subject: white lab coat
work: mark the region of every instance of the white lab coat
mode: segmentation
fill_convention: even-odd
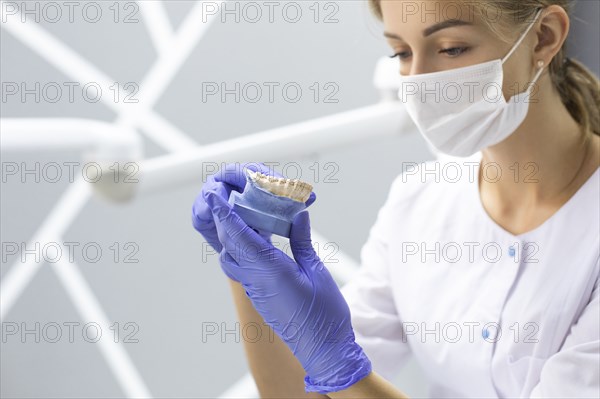
[[[527,233],[514,236],[495,223],[484,210],[479,197],[476,167],[464,160],[453,160],[460,166],[461,178],[453,183],[455,175],[448,164],[437,163],[438,173],[401,175],[396,178],[361,251],[361,270],[341,290],[351,310],[356,339],[371,360],[375,371],[392,380],[412,354],[430,382],[430,397],[474,398],[495,397],[525,398],[534,397],[600,397],[600,311],[599,307],[600,229],[600,168],[561,209],[542,225]],[[422,164],[419,171],[436,169],[436,163]]]

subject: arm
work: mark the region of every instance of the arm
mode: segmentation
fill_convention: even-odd
[[[356,343],[350,320],[350,310],[331,275],[317,255],[312,245],[308,212],[303,211],[296,215],[292,224],[289,238],[293,259],[267,241],[245,223],[219,194],[213,191],[207,191],[205,200],[213,215],[219,241],[223,245],[220,254],[220,263],[226,274],[241,284],[255,309],[288,347],[307,373],[304,379],[305,391],[325,394],[346,389],[365,377],[371,372],[371,363],[360,346]],[[253,248],[251,252],[245,248]]]
[[[326,396],[316,393],[304,393],[304,377],[305,373],[301,365],[288,348],[263,320],[263,319],[254,308],[241,285],[230,279],[231,287],[240,322],[242,326],[252,323],[262,326],[261,339],[257,342],[244,342],[245,349],[250,369],[259,390],[261,398],[320,398],[343,399],[357,398],[404,399],[408,397],[383,378],[374,372],[345,390],[330,393]]]
[[[533,389],[530,395],[531,398],[598,398],[600,394],[600,284],[597,279],[590,301],[584,309],[578,320],[571,326],[571,330],[559,352],[549,357],[542,368],[539,382]]]
[[[328,393],[329,398],[334,399],[352,399],[356,398],[367,399],[371,398],[386,399],[407,399],[408,397],[385,379],[374,372],[371,372],[368,376],[358,382],[345,390]]]
[[[371,373],[371,363],[356,341],[350,321],[350,310],[336,284],[312,247],[308,212],[302,212],[295,217],[289,240],[294,259],[273,246],[268,239],[250,228],[233,212],[227,201],[228,193],[226,185],[218,184],[219,176],[208,183],[194,205],[192,219],[194,226],[220,254],[221,266],[226,275],[236,282],[231,284],[241,323],[262,326],[264,319],[271,329],[265,327],[257,343],[244,342],[250,365],[262,396],[289,397],[290,388],[297,390],[294,374],[305,375],[302,397],[325,397],[304,395],[304,391],[326,394],[336,391],[357,394],[362,389],[376,395],[383,391],[371,391],[376,383],[391,395],[396,393],[386,381]],[[254,248],[252,257],[244,248]],[[280,369],[291,367],[282,374]],[[267,359],[266,354],[278,356]]]
[[[304,380],[305,372],[290,350],[264,321],[252,305],[243,288],[227,271],[223,269],[230,279],[231,288],[240,323],[244,326],[259,326],[261,330],[257,342],[253,338],[251,342],[243,341],[250,369],[262,398],[327,398],[316,393],[306,394],[304,387]],[[209,190],[219,193],[224,199],[228,198],[232,190],[243,191],[245,186],[246,180],[242,171],[245,165],[229,164],[218,173],[208,177],[207,181],[203,186],[202,192],[196,199],[192,208],[192,223],[194,227],[206,240],[216,252],[222,252],[223,247],[219,241],[212,213],[205,202],[203,194]],[[269,169],[263,165],[249,165],[249,169],[269,174]],[[306,203],[308,207],[315,199],[314,192]],[[264,238],[269,240],[270,234],[265,234]]]
[[[316,393],[304,393],[304,377],[305,373],[299,362],[293,355],[289,349],[273,331],[264,322],[262,318],[254,308],[241,285],[230,279],[231,288],[239,319],[242,326],[248,323],[255,323],[263,327],[261,338],[258,342],[249,342],[243,341],[250,369],[259,390],[260,398],[307,398],[324,399],[328,397],[332,399],[361,398],[361,399],[376,398],[404,399],[408,397],[383,378],[374,372],[347,389],[341,391],[329,393],[327,396]]]
[[[262,327],[261,335],[258,341],[246,342],[244,339],[244,346],[250,369],[258,388],[261,398],[301,398],[322,399],[327,397],[317,393],[305,393],[304,382],[305,371],[289,349],[265,322],[253,306],[240,283],[230,280],[231,288],[240,323],[243,326],[253,323]]]

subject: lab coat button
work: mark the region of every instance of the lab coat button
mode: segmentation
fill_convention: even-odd
[[[482,335],[483,339],[489,342],[495,342],[497,335],[499,326],[493,327],[495,326],[489,327],[486,326],[482,331]]]
[[[514,257],[516,252],[514,246],[510,246],[508,250],[508,253],[510,257]]]

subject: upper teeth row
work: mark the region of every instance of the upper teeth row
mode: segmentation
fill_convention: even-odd
[[[291,198],[298,201],[304,202],[308,199],[313,188],[311,185],[298,179],[289,179],[266,175],[260,172],[255,172],[247,169],[248,174],[253,181],[262,188],[266,189],[274,194]]]

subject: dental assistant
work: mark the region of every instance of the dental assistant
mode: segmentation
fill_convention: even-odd
[[[293,258],[271,245],[270,235],[250,229],[230,208],[227,199],[231,190],[244,191],[244,174],[223,171],[210,177],[193,205],[192,224],[219,254],[221,267],[229,278],[241,325],[267,325],[259,340],[244,343],[250,367],[262,398],[404,398],[408,396],[389,382],[412,355],[425,373],[432,398],[540,397],[583,398],[600,396],[600,86],[597,78],[577,61],[566,58],[564,45],[569,29],[569,0],[389,1],[370,0],[371,9],[383,21],[385,36],[400,64],[400,98],[424,138],[453,165],[459,165],[460,177],[450,180],[412,171],[396,178],[361,251],[361,270],[340,291],[312,247],[308,212],[300,212],[293,221],[290,242]],[[446,85],[476,88],[466,96],[440,96],[439,101],[427,100],[427,95]],[[446,8],[450,2],[462,11],[460,20],[422,11]],[[501,88],[500,98],[492,102],[493,93],[483,87]],[[493,8],[502,19],[492,22],[485,17]],[[430,171],[437,166],[429,162],[419,167]],[[410,2],[414,12],[405,13]],[[268,172],[257,164],[253,169]]]

